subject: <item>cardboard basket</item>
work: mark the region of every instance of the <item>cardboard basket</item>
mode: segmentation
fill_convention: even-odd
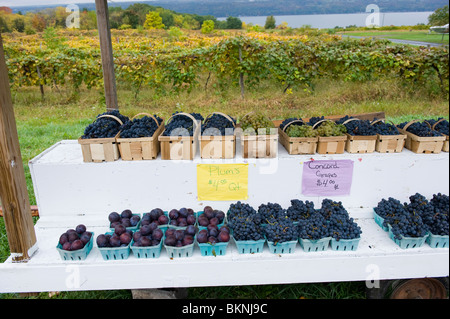
[[[116,142],[116,136],[111,138],[107,138],[85,139],[79,138],[78,142],[81,146],[82,153],[84,162],[91,162],[100,163],[105,161],[110,162],[118,160],[120,156],[118,146]],[[112,118],[116,120],[121,126],[123,123],[118,117],[111,115],[106,114],[98,117],[96,120],[106,117]]]
[[[160,151],[160,143],[158,138],[164,130],[164,121],[160,125],[155,117],[150,114],[144,113],[139,113],[130,120],[132,120],[141,115],[147,116],[151,118],[155,121],[158,126],[158,128],[154,133],[152,137],[130,138],[120,138],[120,132],[116,139],[119,149],[121,158],[126,161],[141,160],[152,160],[156,159]]]
[[[414,123],[419,121],[417,120],[413,120],[405,125],[403,129],[402,128],[398,128],[401,133],[407,136],[405,144],[405,147],[415,153],[423,154],[437,154],[441,152],[444,146],[444,141],[445,143],[446,138],[445,136],[425,137],[420,137],[414,134],[407,131],[407,128]]]
[[[171,116],[167,122],[168,124],[175,116],[184,115],[192,119],[193,123],[195,127],[194,131],[193,136],[165,136],[164,137],[162,133],[158,138],[160,142],[161,152],[161,160],[193,160],[196,154],[198,146],[198,140],[200,132],[200,126],[198,122],[191,114],[185,113],[178,113]]]
[[[200,154],[202,159],[231,159],[235,157],[236,151],[236,136],[233,128],[233,135],[218,136],[202,135],[200,137]],[[205,124],[212,114],[217,114],[221,115],[227,119],[232,123],[235,129],[235,124],[232,118],[225,114],[220,112],[214,112],[209,114],[205,120]]]
[[[318,141],[318,137],[289,137],[287,133],[286,134],[286,129],[291,125],[295,123],[305,123],[301,120],[293,120],[285,125],[282,130],[279,126],[278,131],[281,145],[283,145],[290,155],[315,154],[317,150]]]

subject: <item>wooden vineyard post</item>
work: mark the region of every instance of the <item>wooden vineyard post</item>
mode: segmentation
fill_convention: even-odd
[[[14,113],[9,83],[8,71],[6,65],[2,38],[0,33],[0,196],[3,208],[3,215],[11,254],[13,262],[23,262],[29,260],[36,249],[36,236],[34,228],[26,183]]]
[[[95,0],[96,7],[98,30],[100,42],[103,74],[104,78],[104,87],[107,110],[119,109],[118,104],[116,86],[112,45],[111,38],[107,0]]]

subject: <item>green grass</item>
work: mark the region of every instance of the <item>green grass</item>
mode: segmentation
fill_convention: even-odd
[[[447,34],[444,35],[432,32],[431,34],[427,31],[356,31],[352,32],[339,33],[354,36],[373,37],[377,38],[392,39],[396,39],[422,42],[435,43],[449,44],[449,35]]]
[[[263,110],[273,119],[282,119],[295,116],[304,117],[327,115],[340,115],[384,111],[388,119],[398,123],[410,120],[443,117],[448,118],[448,99],[439,95],[439,89],[425,86],[412,86],[401,83],[394,79],[385,79],[371,82],[360,83],[325,80],[316,83],[314,91],[308,92],[300,88],[294,88],[291,94],[284,94],[281,89],[269,82],[262,82],[258,88],[246,91],[245,101],[241,99],[239,88],[231,87],[226,93],[210,90],[206,92],[201,87],[190,94],[185,93],[157,96],[152,89],[144,89],[135,100],[133,92],[125,87],[118,87],[118,96],[121,113],[131,116],[141,112],[156,113],[166,119],[175,111],[198,112],[205,116],[213,111],[220,111],[239,117],[253,110]],[[58,141],[65,139],[76,139],[83,133],[85,126],[92,122],[98,114],[106,110],[100,90],[82,90],[76,94],[70,91],[54,92],[46,88],[45,100],[42,100],[38,89],[23,89],[13,92],[14,107],[28,190],[31,204],[36,204],[28,163],[33,158]],[[314,299],[358,299],[365,298],[365,286],[363,282],[345,282],[341,283],[327,283],[225,287],[188,288],[189,298],[198,299],[208,298],[295,299],[301,298]],[[131,298],[130,290],[113,291],[62,292],[52,297],[62,299],[126,299]],[[9,255],[9,250],[3,218],[0,218],[0,262],[4,262]],[[0,294],[0,298],[19,298],[18,294]],[[41,293],[37,296],[29,298],[50,299],[48,293]]]

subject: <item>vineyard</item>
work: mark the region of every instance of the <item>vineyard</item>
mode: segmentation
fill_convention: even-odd
[[[157,92],[188,91],[198,88],[223,90],[231,85],[240,86],[243,97],[246,89],[257,87],[262,80],[270,80],[280,91],[289,93],[293,87],[314,91],[314,84],[320,79],[324,78],[363,82],[384,78],[396,78],[409,86],[433,87],[444,96],[448,96],[449,62],[449,52],[447,47],[431,48],[400,45],[383,40],[343,40],[340,36],[326,35],[282,35],[274,33],[240,33],[210,36],[194,32],[170,35],[167,31],[156,31],[114,30],[112,36],[117,84],[130,87],[137,97],[142,87],[153,87]],[[66,85],[76,90],[84,86],[88,89],[102,88],[103,84],[100,49],[98,35],[93,31],[49,31],[37,35],[4,34],[4,44],[12,89],[24,87],[40,87],[42,95],[45,87],[58,88]]]

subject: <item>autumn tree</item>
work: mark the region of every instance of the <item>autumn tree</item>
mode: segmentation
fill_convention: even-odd
[[[150,11],[146,16],[146,19],[144,23],[144,28],[149,29],[163,29],[165,26],[162,21],[162,18],[159,13],[154,11]]]

